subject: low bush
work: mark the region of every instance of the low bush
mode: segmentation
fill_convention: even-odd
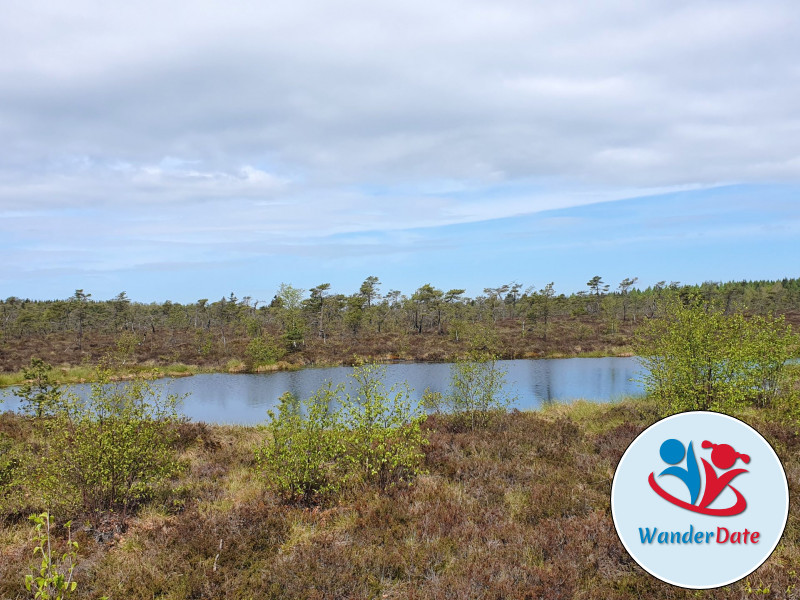
[[[252,371],[261,366],[270,365],[274,364],[286,354],[286,350],[279,346],[275,339],[267,334],[253,337],[248,344],[245,352],[247,368]]]
[[[43,458],[39,484],[43,487],[46,505],[71,510],[80,508],[95,514],[105,511],[121,510],[123,518],[129,510],[178,472],[179,467],[173,448],[176,434],[178,396],[164,395],[145,380],[136,380],[122,384],[109,384],[109,372],[101,372],[97,383],[93,384],[90,395],[85,401],[71,398],[60,412],[45,424],[47,450]]]
[[[0,433],[0,523],[9,516],[24,513],[28,504],[26,494],[30,477],[30,465],[35,464],[35,455],[20,441]]]
[[[453,415],[452,423],[457,427],[466,427],[472,430],[488,426],[493,415],[504,412],[517,399],[506,391],[506,371],[498,366],[495,356],[483,353],[473,353],[465,360],[460,360],[452,364],[450,370],[450,389],[448,393],[438,398],[434,395],[427,395],[428,408],[443,409]]]
[[[49,376],[53,366],[33,356],[28,367],[23,368],[22,375],[24,381],[17,389],[15,393],[20,398],[23,410],[26,414],[41,418],[45,416],[52,416],[58,410],[61,399],[61,393],[59,387]]]
[[[409,482],[420,473],[423,456],[422,448],[427,442],[420,425],[425,416],[423,408],[411,401],[411,391],[406,383],[387,389],[384,383],[385,367],[372,364],[354,367],[352,376],[353,390],[343,398],[342,406],[343,422],[347,447],[346,458],[358,474],[365,480],[376,484],[382,489],[401,481]]]
[[[266,472],[269,485],[287,500],[309,504],[320,501],[339,491],[343,475],[343,468],[339,462],[344,454],[343,433],[338,409],[334,406],[336,397],[342,388],[332,388],[329,383],[307,399],[301,400],[288,391],[280,397],[277,413],[269,410],[271,439],[256,451],[257,460]]]
[[[648,320],[637,332],[635,349],[646,371],[642,381],[648,393],[658,400],[663,414],[690,410],[710,410],[732,412],[747,405],[770,406],[785,383],[786,362],[798,349],[798,340],[783,317],[764,316],[746,317],[741,314],[728,315],[719,307],[694,297],[684,299],[674,298],[666,305],[662,315]]]
[[[34,593],[34,598],[44,600],[63,600],[72,596],[77,587],[77,583],[73,579],[73,574],[77,561],[78,543],[72,540],[70,521],[65,524],[68,534],[68,539],[66,543],[66,551],[59,557],[57,552],[53,552],[51,545],[51,516],[46,512],[38,515],[31,515],[30,519],[34,525],[34,533],[36,546],[34,550],[34,556],[41,555],[41,564],[34,575],[25,575],[25,586],[28,591]]]
[[[257,460],[265,472],[269,486],[286,500],[305,503],[321,503],[341,491],[343,487],[374,483],[382,490],[401,482],[408,482],[422,472],[423,453],[421,448],[428,442],[420,427],[425,412],[411,401],[408,387],[386,389],[383,382],[384,368],[373,365],[354,367],[350,392],[342,386],[334,388],[329,383],[307,399],[301,400],[288,392],[281,397],[277,413],[270,411],[269,440],[256,450]]]

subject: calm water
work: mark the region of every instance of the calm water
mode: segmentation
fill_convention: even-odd
[[[192,420],[213,423],[253,424],[265,421],[267,409],[275,405],[278,397],[287,390],[306,398],[327,381],[346,382],[352,370],[346,366],[260,374],[206,374],[157,382],[163,392],[189,395],[183,403],[182,412]],[[508,373],[506,378],[509,394],[518,396],[514,407],[522,410],[538,408],[547,403],[568,402],[578,399],[602,402],[615,400],[623,396],[642,394],[641,386],[633,380],[642,369],[636,358],[608,358],[549,359],[497,361]],[[407,381],[413,390],[412,396],[418,400],[426,388],[444,393],[448,390],[451,367],[447,364],[412,364],[386,365],[386,385]],[[89,391],[88,383],[68,387],[81,397]],[[19,405],[10,397],[1,408],[13,410]]]

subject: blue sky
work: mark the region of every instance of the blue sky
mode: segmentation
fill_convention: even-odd
[[[144,2],[123,6],[78,0],[71,2],[10,3],[0,27],[0,283],[1,297],[64,298],[80,287],[101,299],[123,292],[140,301],[213,299],[231,293],[269,301],[282,281],[305,289],[329,281],[335,291],[352,293],[368,274],[380,277],[383,289],[410,292],[428,281],[441,288],[466,288],[470,295],[510,281],[540,287],[553,280],[558,291],[577,292],[596,273],[612,284],[636,275],[641,283],[797,277],[800,233],[800,68],[800,9],[795,2],[609,2],[603,4],[465,0],[327,3],[320,0],[226,3]]]
[[[797,260],[800,255],[800,209],[797,186],[739,185],[614,201],[452,225],[331,234],[305,241],[298,237],[285,245],[220,243],[187,251],[185,245],[161,243],[153,246],[151,263],[120,268],[96,269],[33,270],[19,277],[17,287],[31,297],[67,297],[77,283],[98,298],[107,298],[123,290],[137,299],[194,301],[202,297],[215,299],[230,292],[269,301],[281,281],[306,289],[324,282],[332,283],[333,291],[353,293],[368,274],[380,277],[384,293],[395,288],[407,293],[428,282],[445,289],[464,288],[473,296],[484,288],[514,281],[540,288],[553,280],[558,292],[580,291],[595,273],[614,286],[625,277],[638,277],[643,287],[662,280],[692,283],[710,280],[767,279],[798,276]],[[4,253],[26,244],[23,236],[10,236],[2,244]],[[102,252],[86,254],[83,260],[77,252],[64,262],[102,261]],[[97,236],[84,245],[113,246],[113,236]],[[140,257],[151,250],[124,244],[119,251]],[[92,218],[77,212],[72,218],[83,220]]]

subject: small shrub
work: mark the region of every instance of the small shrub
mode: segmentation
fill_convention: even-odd
[[[49,455],[46,465],[48,473],[43,481],[48,501],[55,505],[76,500],[87,510],[94,512],[121,509],[124,517],[128,510],[163,484],[179,470],[172,446],[176,433],[178,396],[162,395],[145,380],[137,380],[124,384],[108,385],[108,372],[100,371],[98,382],[92,385],[91,394],[86,401],[73,400],[49,425]]]
[[[423,410],[411,401],[408,387],[386,389],[383,380],[385,369],[374,365],[354,367],[352,393],[345,393],[343,386],[333,387],[329,383],[304,401],[287,392],[281,397],[277,413],[269,411],[271,439],[256,451],[257,459],[264,469],[270,486],[287,500],[304,503],[322,502],[341,491],[346,484],[370,483],[385,489],[400,482],[407,482],[422,472],[422,446],[428,442],[420,427],[424,414]]]
[[[53,415],[58,408],[61,398],[61,393],[57,384],[52,381],[50,374],[52,366],[33,356],[28,367],[23,368],[24,383],[16,390],[16,395],[21,399],[23,410],[26,414],[40,418]]]
[[[473,429],[488,426],[493,413],[505,411],[516,399],[504,390],[506,383],[506,371],[498,367],[495,356],[473,352],[467,360],[461,360],[451,365],[450,391],[442,398],[442,406],[453,415],[454,423]]]
[[[421,430],[421,423],[425,417],[423,408],[411,402],[411,391],[406,383],[387,389],[384,383],[385,367],[372,364],[354,367],[352,376],[354,387],[353,393],[345,395],[343,402],[344,427],[348,446],[347,459],[358,474],[367,481],[377,483],[381,489],[402,481],[409,481],[420,474],[423,456],[422,447],[428,442]]]
[[[428,411],[435,412],[441,412],[444,400],[444,395],[439,391],[432,391],[429,387],[424,390],[420,403],[421,407]]]
[[[286,351],[278,345],[274,339],[268,335],[260,335],[251,339],[246,349],[247,366],[249,370],[254,370],[261,366],[274,364],[287,353]]]
[[[720,308],[691,296],[684,302],[676,297],[667,303],[662,317],[649,319],[637,333],[635,349],[647,373],[641,378],[647,392],[658,400],[662,413],[669,413],[687,410],[712,410],[729,412],[748,404],[763,406],[771,404],[783,385],[786,362],[797,348],[798,340],[782,317],[771,316],[746,318],[741,314],[726,315]]]
[[[329,383],[306,400],[301,400],[288,391],[279,398],[278,413],[269,410],[271,439],[255,453],[258,461],[265,470],[269,485],[286,500],[305,503],[320,501],[339,491],[342,479],[342,467],[339,461],[344,451],[339,412],[334,406],[337,395],[342,388],[332,388]]]
[[[133,332],[125,331],[118,335],[115,341],[115,357],[119,364],[123,366],[129,363],[135,362],[136,351],[142,340],[139,335]]]
[[[14,478],[14,472],[17,466],[16,462],[12,455],[14,446],[4,435],[0,434],[0,497],[2,497],[3,490],[10,485]]]
[[[24,454],[20,445],[0,433],[0,519],[20,506],[24,492],[22,488],[23,477]]]
[[[50,515],[46,512],[38,515],[31,515],[30,519],[34,524],[35,539],[36,545],[33,555],[41,554],[41,563],[36,575],[25,575],[25,585],[27,590],[34,593],[34,598],[44,600],[62,600],[70,597],[77,587],[77,583],[72,579],[77,560],[78,543],[71,539],[71,522],[66,522],[65,527],[68,532],[68,538],[66,550],[60,557],[52,555],[50,530],[51,528]]]

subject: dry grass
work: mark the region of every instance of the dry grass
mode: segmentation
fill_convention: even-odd
[[[748,590],[770,588],[769,598],[798,598],[800,559],[800,510],[793,503],[783,544],[748,580],[717,590],[695,592],[664,585],[643,572],[628,556],[615,535],[609,508],[610,485],[617,460],[634,437],[655,419],[652,407],[645,402],[555,407],[536,413],[513,412],[494,421],[489,431],[459,432],[447,417],[431,417],[427,422],[431,443],[425,448],[428,473],[413,486],[382,492],[364,489],[327,508],[301,508],[283,504],[266,492],[253,465],[252,449],[268,434],[261,428],[183,424],[178,451],[189,466],[171,494],[143,510],[107,542],[78,527],[81,559],[78,598],[139,598],[413,598],[418,599],[473,598],[744,598]],[[28,524],[19,520],[7,522],[0,534],[0,598],[24,597],[23,577],[32,559]],[[800,439],[795,428],[780,424],[773,413],[752,411],[744,416],[773,443],[785,465],[794,497],[800,484]],[[5,435],[26,436],[25,424],[7,415],[2,422]]]

